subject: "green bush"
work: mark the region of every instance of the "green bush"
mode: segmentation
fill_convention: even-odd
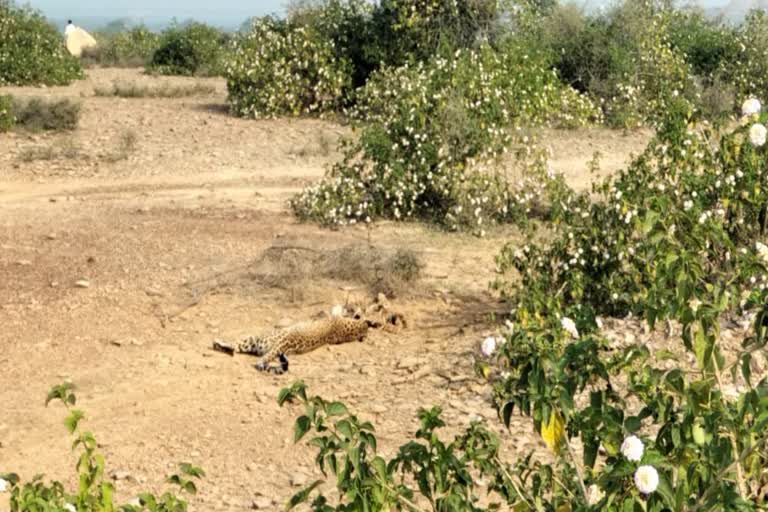
[[[141,26],[113,33],[99,33],[95,34],[98,44],[96,48],[85,50],[82,59],[86,63],[109,67],[140,67],[148,65],[160,43],[160,35]]]
[[[380,64],[372,50],[372,4],[364,0],[312,0],[314,1],[295,2],[290,5],[287,18],[289,25],[296,27],[304,27],[315,33],[320,40],[331,42],[335,60],[339,62],[348,62],[351,67],[351,81],[344,96],[347,100],[351,99],[353,90],[364,85],[370,75]]]
[[[9,95],[0,95],[0,133],[8,131],[14,127],[16,123],[13,106],[13,98]]]
[[[158,46],[151,59],[148,70],[162,74],[171,75],[204,76],[213,76],[222,74],[224,53],[228,39],[226,35],[214,28],[202,23],[193,22],[182,27],[174,26],[162,32]]]
[[[250,31],[235,41],[225,72],[229,94],[228,99],[231,111],[237,115],[246,117],[265,118],[281,115],[298,115],[334,111],[340,106],[345,88],[350,84],[350,69],[347,60],[338,60],[332,42],[324,39],[310,28],[293,26],[281,20],[267,17],[254,20]]]
[[[459,49],[475,48],[483,41],[488,42],[487,37],[492,31],[499,15],[499,8],[495,0],[383,0],[377,3],[372,14],[371,27],[371,44],[368,51],[372,60],[394,66],[402,65],[414,59],[422,61],[429,60],[441,49],[448,51]]]
[[[743,24],[738,27],[736,39],[737,49],[735,56],[724,62],[722,68],[723,75],[736,86],[739,96],[749,96],[768,97],[768,61],[765,57],[768,53],[768,12],[761,10],[754,10],[748,15]]]
[[[287,510],[292,510],[317,494],[310,503],[314,512],[353,511],[425,510],[415,505],[423,500],[431,504],[431,510],[438,512],[460,511],[477,512],[484,510],[478,507],[480,487],[474,477],[478,475],[489,480],[488,492],[493,500],[508,502],[515,493],[517,482],[512,475],[517,471],[500,461],[500,440],[475,419],[469,428],[449,442],[442,440],[438,431],[445,426],[439,407],[418,411],[419,426],[414,439],[401,446],[395,456],[388,460],[379,452],[374,425],[351,414],[343,403],[327,401],[317,396],[308,396],[305,385],[298,382],[279,392],[278,403],[282,406],[288,403],[300,403],[305,411],[295,420],[294,441],[299,441],[312,434],[309,444],[318,449],[316,461],[324,476],[331,478],[338,490],[338,505],[334,505],[327,497],[317,490],[324,480],[317,480],[295,494],[288,502]],[[488,510],[495,510],[500,505],[497,501]]]
[[[564,122],[570,125],[585,123],[598,112],[587,99],[559,85],[556,76],[541,63],[530,49],[520,45],[510,45],[503,53],[486,46],[477,51],[458,51],[449,58],[436,58],[430,62],[382,69],[374,74],[359,94],[357,106],[350,112],[362,128],[358,141],[348,143],[343,161],[335,165],[318,185],[308,188],[290,202],[299,218],[331,224],[366,222],[379,218],[431,220],[451,228],[470,227],[480,232],[491,223],[505,221],[523,221],[548,187],[558,187],[537,152],[530,152],[515,128],[528,123]],[[506,177],[506,172],[495,172],[495,161],[509,151],[513,141],[526,148],[517,155],[528,179],[512,184]]]
[[[73,450],[81,450],[76,466],[78,487],[77,492],[68,492],[64,484],[58,481],[54,481],[47,484],[42,480],[42,475],[37,475],[29,482],[21,483],[19,476],[13,473],[0,473],[0,480],[5,486],[10,486],[10,512],[62,512],[66,511],[89,512],[117,511],[122,512],[186,512],[187,502],[170,491],[160,496],[149,493],[141,493],[126,504],[119,505],[114,502],[114,486],[105,479],[105,463],[104,456],[98,452],[98,444],[92,433],[84,431],[80,428],[85,416],[81,410],[75,409],[76,399],[72,384],[66,383],[52,388],[46,400],[46,405],[55,400],[59,401],[67,408],[68,414],[64,422],[70,434],[74,436]],[[185,463],[180,466],[181,474],[171,475],[167,481],[186,493],[195,494],[197,490],[194,480],[204,476],[203,470],[193,465]]]
[[[759,112],[759,102],[749,100],[740,126],[721,135],[694,125],[691,118],[672,110],[646,151],[635,159],[629,168],[598,188],[598,197],[582,196],[574,200],[548,242],[507,248],[498,259],[502,273],[514,268],[520,279],[509,285],[514,314],[500,351],[478,365],[486,375],[498,368],[492,379],[500,417],[508,424],[515,409],[530,418],[559,461],[534,472],[550,484],[533,489],[529,499],[542,500],[544,509],[599,510],[762,510],[765,505],[765,457],[768,380],[764,373],[753,375],[752,355],[764,352],[768,343],[768,248],[764,244],[768,214],[763,172],[768,162],[766,139],[768,115]],[[654,354],[642,343],[605,338],[598,333],[601,315],[620,317],[632,312],[652,327],[665,318],[681,325],[680,344]],[[725,345],[721,331],[732,314],[749,312],[756,315],[739,346]],[[578,457],[572,447],[577,439],[583,449]]]
[[[0,85],[64,85],[83,77],[79,61],[68,53],[61,34],[38,12],[26,7],[17,7],[9,0],[0,0]]]
[[[711,77],[727,63],[732,62],[737,55],[738,49],[738,42],[734,29],[729,26],[721,24],[709,18],[702,12],[696,10],[692,11],[685,11],[677,10],[672,12],[672,19],[669,26],[669,40],[672,47],[683,55],[690,66],[694,74],[703,77]]]
[[[51,99],[34,98],[26,100],[19,99],[14,101],[13,111],[17,125],[31,131],[48,130],[56,131],[71,130],[77,128],[81,111],[81,104],[69,99]]]

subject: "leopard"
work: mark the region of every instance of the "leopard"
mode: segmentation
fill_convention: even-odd
[[[279,375],[287,372],[289,368],[288,355],[305,354],[326,345],[336,345],[353,342],[364,342],[370,328],[398,329],[407,325],[402,314],[387,312],[385,307],[380,304],[375,304],[365,310],[345,306],[339,312],[339,307],[334,308],[334,313],[329,316],[322,315],[320,318],[295,324],[286,328],[269,331],[264,334],[243,337],[233,345],[218,339],[213,342],[213,350],[233,356],[237,353],[255,356],[259,358],[254,368],[259,371]]]

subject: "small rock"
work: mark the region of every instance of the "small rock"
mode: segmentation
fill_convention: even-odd
[[[147,288],[145,291],[146,295],[152,297],[163,297],[163,293],[160,291],[154,288]]]
[[[295,487],[302,487],[306,485],[309,481],[309,477],[306,473],[299,472],[291,475],[290,480],[291,485]]]
[[[262,509],[268,509],[273,507],[274,502],[271,498],[264,496],[259,496],[254,499],[252,503],[252,508],[257,510]]]
[[[91,284],[88,280],[83,279],[75,282],[75,287],[80,288],[88,288],[92,285]]]
[[[411,371],[415,370],[417,367],[421,365],[421,360],[417,358],[413,357],[409,357],[400,360],[397,364],[397,369],[403,369]]]
[[[54,234],[48,234],[46,237],[47,240],[56,240],[57,238],[58,237]]]
[[[252,462],[246,465],[247,470],[251,472],[255,472],[258,471],[259,467],[256,463]]]
[[[372,412],[376,413],[377,414],[381,414],[386,413],[389,409],[385,406],[380,404],[376,404],[371,408]]]
[[[18,260],[17,263],[18,265],[23,266],[28,266],[32,265],[32,262],[29,260],[24,259],[22,260]]]

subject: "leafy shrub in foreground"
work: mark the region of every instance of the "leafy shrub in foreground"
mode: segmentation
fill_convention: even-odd
[[[222,74],[224,51],[227,43],[224,35],[219,30],[202,23],[193,22],[182,27],[174,26],[162,32],[157,48],[152,56],[149,66],[150,70],[161,74],[173,75],[212,76]]]
[[[89,432],[81,430],[80,425],[85,416],[81,410],[75,409],[76,399],[72,384],[66,383],[52,388],[46,400],[46,405],[53,400],[61,401],[69,412],[64,422],[70,434],[75,436],[73,450],[82,450],[76,465],[79,485],[76,492],[70,494],[61,482],[55,481],[48,484],[44,483],[41,475],[37,475],[29,482],[21,483],[19,476],[13,473],[0,473],[0,480],[5,487],[10,485],[10,512],[105,512],[109,511],[130,512],[186,512],[187,502],[169,491],[158,497],[150,493],[141,493],[124,505],[114,504],[114,486],[109,482],[104,480],[105,462],[103,455],[97,451],[98,445],[93,435]],[[173,475],[168,478],[168,482],[179,487],[181,491],[195,494],[197,489],[193,479],[198,479],[204,476],[203,470],[191,464],[180,464],[181,475]]]
[[[308,397],[303,382],[297,382],[292,387],[281,390],[278,401],[281,406],[288,402],[300,402],[304,407],[304,413],[295,421],[294,438],[296,443],[312,431],[315,435],[309,444],[319,448],[316,461],[323,474],[335,480],[341,502],[335,506],[320,492],[312,502],[312,510],[318,512],[365,510],[373,512],[395,510],[423,510],[416,504],[422,501],[429,502],[433,511],[440,512],[485,510],[478,507],[478,487],[474,477],[478,475],[490,479],[489,492],[500,495],[506,501],[515,494],[516,483],[510,474],[511,470],[499,460],[499,439],[476,421],[465,431],[448,444],[439,438],[437,431],[446,424],[440,419],[440,407],[418,411],[420,427],[415,435],[415,439],[400,447],[396,456],[388,461],[379,453],[373,425],[352,415],[341,402],[328,402],[319,397]],[[323,481],[317,480],[289,499],[288,510],[308,500]]]
[[[8,131],[15,126],[16,120],[13,110],[13,98],[9,95],[0,95],[0,133]]]
[[[38,12],[26,7],[17,7],[9,0],[0,0],[0,85],[65,85],[84,76],[78,60],[70,55],[66,49],[61,34]]]
[[[523,46],[510,47],[504,52],[497,52],[487,46],[477,51],[459,51],[447,58],[438,57],[429,62],[383,69],[374,74],[358,96],[358,103],[350,113],[362,127],[359,140],[348,143],[343,161],[332,167],[320,184],[307,189],[291,200],[291,207],[300,218],[330,224],[364,223],[378,218],[411,219],[429,219],[451,228],[470,227],[480,232],[492,222],[524,221],[531,209],[539,205],[545,190],[562,188],[548,170],[540,152],[531,151],[519,130],[520,125],[550,121],[579,125],[598,115],[595,108],[585,97],[560,86],[554,74],[543,65]],[[516,154],[526,179],[512,183],[502,171],[495,172],[495,161],[508,152],[514,142],[523,146]]]
[[[571,484],[597,510],[700,510],[763,510],[767,502],[764,494],[768,411],[768,377],[752,375],[752,357],[768,345],[768,247],[762,244],[767,221],[765,185],[767,116],[759,113],[759,101],[745,101],[742,126],[722,136],[693,128],[687,117],[672,113],[657,137],[629,168],[599,188],[600,198],[593,203],[583,196],[548,244],[506,249],[499,259],[502,270],[515,265],[523,279],[513,287],[515,320],[495,361],[503,372],[493,379],[500,416],[506,423],[515,409],[530,417],[558,456],[563,478],[579,475]],[[654,354],[643,344],[629,343],[620,346],[595,334],[599,314],[617,316],[632,311],[652,326],[660,319],[674,319],[682,325],[680,346]],[[729,313],[758,309],[750,330],[739,346],[725,346],[720,331]],[[553,509],[575,500],[557,492],[548,500]],[[584,453],[577,459],[570,445],[579,437]],[[696,363],[686,364],[686,353]]]
[[[249,32],[236,41],[225,68],[229,94],[228,101],[232,112],[243,117],[267,118],[283,115],[299,115],[313,113],[322,113],[334,110],[340,105],[344,90],[350,83],[350,69],[347,60],[338,60],[332,42],[322,38],[310,28],[292,26],[284,21],[266,17],[255,20]]]

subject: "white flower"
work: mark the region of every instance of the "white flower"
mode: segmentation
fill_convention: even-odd
[[[63,509],[69,512],[77,512],[75,506],[70,503],[67,503],[63,505]]]
[[[755,247],[758,254],[758,255],[763,262],[768,263],[768,246],[760,242],[756,242]]]
[[[636,486],[640,492],[647,495],[652,493],[657,489],[659,482],[659,476],[657,471],[653,466],[645,465],[640,467],[635,471],[634,480]]]
[[[8,482],[5,480],[1,478],[0,479],[0,492],[6,492],[8,488]]]
[[[628,460],[636,462],[641,460],[644,450],[644,446],[641,440],[633,435],[625,438],[621,446],[621,452]]]
[[[749,138],[751,143],[756,147],[760,147],[764,145],[766,141],[766,137],[768,134],[768,130],[764,125],[759,123],[754,123],[749,131]]]
[[[588,488],[587,493],[587,501],[590,506],[596,506],[605,496],[605,494],[595,483]]]
[[[575,322],[571,319],[567,317],[562,317],[560,321],[562,328],[568,332],[573,338],[578,338],[579,334]]]
[[[742,107],[742,116],[749,116],[760,113],[761,109],[761,104],[759,100],[755,98],[749,98],[743,102]]]
[[[481,344],[481,352],[484,356],[489,357],[495,352],[497,344],[496,337],[490,336],[484,339]]]

